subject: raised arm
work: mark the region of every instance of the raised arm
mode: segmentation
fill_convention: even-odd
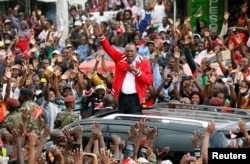
[[[55,98],[59,98],[60,96],[59,83],[59,79],[61,75],[62,74],[58,71],[55,72],[54,84],[55,94]]]
[[[46,85],[44,91],[44,99],[47,101],[49,101],[49,90],[50,82],[51,78],[47,77],[46,78]]]
[[[223,38],[227,33],[228,29],[228,20],[230,13],[229,12],[225,12],[224,15],[224,22],[223,22],[221,31],[219,35],[219,36],[222,40]]]
[[[112,58],[115,63],[116,63],[122,59],[123,53],[122,53],[114,48],[114,47],[111,46],[110,43],[104,35],[102,31],[102,30],[98,24],[93,25],[94,28],[97,35],[98,35],[100,42],[101,45],[106,53]]]
[[[206,164],[208,163],[208,155],[209,141],[210,137],[216,130],[215,123],[214,121],[210,121],[208,124],[204,137],[202,149],[202,155]]]
[[[216,58],[220,68],[224,75],[226,74],[227,70],[224,64],[222,63],[221,58],[219,54],[219,51],[216,51],[215,54],[216,54]]]
[[[228,80],[227,83],[229,85],[231,98],[230,101],[230,107],[235,108],[236,106],[237,98],[234,88],[234,84],[232,80]]]
[[[231,55],[231,61],[233,69],[237,69],[237,65],[238,67],[236,60],[234,52],[234,44],[231,42],[229,42],[229,48]]]
[[[174,50],[175,64],[175,72],[179,73],[180,67],[179,60],[180,62],[180,51],[178,47],[175,47]]]
[[[14,10],[12,12],[9,16],[10,19],[12,24],[13,24],[13,25],[17,30],[18,32],[20,30],[20,26],[19,23],[16,22],[14,15],[13,16],[14,11],[18,11],[18,10],[20,6],[18,5],[16,6],[15,6]]]
[[[107,68],[105,60],[105,54],[104,50],[101,49],[100,52],[101,58],[101,62],[102,70],[103,72],[107,72],[108,71]]]
[[[11,73],[9,69],[10,68],[6,68],[5,72],[5,76],[7,79],[7,84],[5,94],[4,99],[5,103],[7,99],[8,98],[10,97],[11,85]]]
[[[160,85],[162,81],[162,78],[160,73],[158,59],[159,61],[159,50],[157,49],[155,49],[154,56],[153,72],[153,85],[156,90]]]
[[[125,8],[128,8],[129,7],[128,0],[122,0],[123,5],[124,3]]]
[[[187,43],[185,40],[185,44],[187,45],[185,45],[186,46],[185,49],[185,56],[188,64],[194,76],[196,76],[196,75],[198,72],[198,68],[195,62],[191,53],[191,51],[188,46],[190,45],[188,44],[187,44],[186,43]]]

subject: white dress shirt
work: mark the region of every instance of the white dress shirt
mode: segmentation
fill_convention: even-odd
[[[123,94],[133,94],[137,93],[136,88],[135,79],[135,75],[129,71],[127,71],[127,72],[124,79],[122,86],[121,91]],[[136,65],[136,61],[140,60],[139,59],[139,57],[138,55],[132,63],[134,65]]]
[[[128,71],[129,72],[127,72],[122,85],[122,93],[127,94],[132,94],[136,93],[135,82],[135,75]]]

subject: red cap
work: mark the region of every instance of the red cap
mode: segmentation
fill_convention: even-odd
[[[118,28],[116,31],[117,33],[122,34],[123,33],[123,29],[122,28]]]
[[[75,102],[76,100],[77,99],[73,96],[67,96],[64,100],[65,103]]]
[[[7,98],[6,103],[8,106],[16,108],[17,107],[20,105],[20,102],[17,100],[13,98]]]

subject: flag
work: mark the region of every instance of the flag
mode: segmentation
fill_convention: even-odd
[[[34,119],[37,120],[37,119],[43,112],[43,107],[41,106],[37,106],[34,111]]]

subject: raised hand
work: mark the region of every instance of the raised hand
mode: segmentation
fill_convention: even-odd
[[[170,148],[171,147],[164,147],[162,151],[160,151],[157,147],[156,151],[156,155],[157,159],[162,159],[168,155]]]
[[[18,11],[20,7],[20,5],[16,5],[14,8],[15,11]]]
[[[187,45],[191,43],[192,38],[189,36],[185,36],[185,44]]]
[[[7,79],[11,79],[11,74],[12,76],[11,70],[8,68],[5,69],[5,74],[4,75]]]
[[[135,126],[139,131],[140,135],[141,135],[146,131],[148,126],[147,127],[147,122],[144,122],[140,121],[142,122],[137,122],[135,125]]]
[[[194,133],[192,137],[192,142],[195,148],[199,148],[202,140],[204,136],[204,135],[201,131],[197,130],[199,131],[194,131]]]
[[[233,51],[234,49],[234,44],[231,42],[230,41],[228,46],[230,47],[228,47],[230,51]]]
[[[224,20],[226,20],[227,21],[230,15],[230,13],[226,11],[224,14]]]
[[[227,80],[227,82],[228,86],[233,87],[234,85],[233,80]]]
[[[76,135],[77,140],[81,139],[83,135],[83,129],[81,125],[77,125],[79,126],[75,127],[74,131],[75,137]]]
[[[110,164],[110,150],[107,150],[103,148],[101,148],[98,154],[98,158],[100,159],[101,164]]]
[[[181,19],[179,17],[177,20],[176,18],[175,27],[177,28],[181,23]]]
[[[186,24],[190,22],[191,18],[189,17],[185,17],[184,24]]]
[[[210,75],[209,79],[210,83],[214,84],[216,81],[217,77],[213,74],[211,75]]]
[[[38,138],[37,134],[35,132],[31,132],[31,134],[30,132],[28,137],[29,145],[35,146]]]
[[[74,161],[74,164],[82,164],[83,162],[83,154],[80,149],[74,149],[72,153],[72,157]]]
[[[103,32],[100,26],[101,25],[95,24],[94,23],[93,27],[96,34],[100,37],[104,36],[103,35]]]
[[[150,130],[149,131],[147,135],[147,140],[154,140],[157,135],[157,128],[155,127]]]
[[[93,122],[91,126],[91,132],[92,130],[91,137],[92,137],[96,140],[100,138],[102,136],[102,132],[100,127],[99,126],[100,124],[96,122]]]
[[[140,134],[139,129],[135,127],[131,127],[130,131],[128,133],[128,141],[132,143],[137,144],[138,141],[139,143],[140,138]]]
[[[50,132],[50,128],[48,124],[46,124],[43,131],[41,138],[45,139],[49,136]]]
[[[173,25],[173,19],[169,18],[167,19],[170,25]]]
[[[37,14],[40,16],[42,13],[42,11],[41,10],[37,10]]]
[[[216,126],[215,120],[214,122],[213,120],[209,122],[207,127],[206,130],[207,135],[208,134],[212,134],[216,129],[215,124]]]
[[[242,134],[243,134],[245,138],[249,137],[247,128],[246,124],[243,120],[239,120],[238,125],[239,126],[238,131]]]
[[[174,50],[174,57],[177,59],[181,58],[180,57],[180,51],[178,47],[175,47]]]
[[[182,158],[180,162],[180,164],[190,164],[188,163],[192,164],[190,163],[195,164],[196,164],[196,157],[192,156],[188,153],[189,154],[185,154]]]
[[[243,148],[250,148],[250,137],[249,136],[245,138],[244,137],[243,144]]]

